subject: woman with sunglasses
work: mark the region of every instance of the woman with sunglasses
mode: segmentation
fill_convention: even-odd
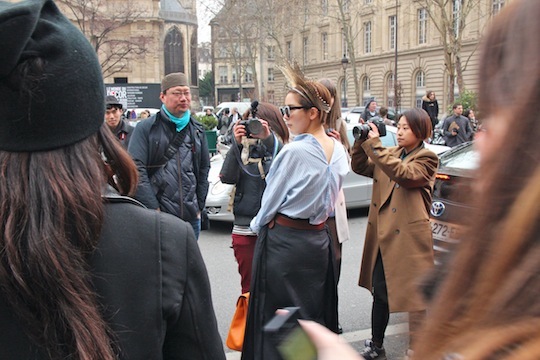
[[[283,71],[292,86],[281,110],[291,134],[295,136],[294,141],[286,145],[274,160],[267,178],[267,185],[262,198],[260,210],[251,223],[251,229],[259,235],[254,257],[249,310],[242,359],[281,359],[272,342],[263,331],[263,326],[274,316],[276,309],[293,306],[300,307],[301,318],[314,320],[337,333],[336,284],[331,240],[324,221],[333,213],[338,192],[349,168],[345,149],[337,140],[328,136],[324,128],[330,110],[331,96],[325,86],[318,82],[305,80],[298,66],[286,66]]]

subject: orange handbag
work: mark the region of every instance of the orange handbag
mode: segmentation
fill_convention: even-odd
[[[249,292],[248,292],[241,295],[238,299],[235,312],[232,319],[228,335],[226,341],[227,347],[233,350],[242,351],[243,344],[244,340],[244,335],[246,324],[248,312]]]

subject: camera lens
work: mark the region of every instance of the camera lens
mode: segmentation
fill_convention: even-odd
[[[362,124],[358,126],[355,126],[352,131],[354,139],[356,140],[361,139],[366,139],[371,128],[368,124]]]
[[[262,132],[263,130],[263,126],[261,122],[257,119],[250,119],[252,120],[248,123],[249,133],[255,135],[256,135]]]

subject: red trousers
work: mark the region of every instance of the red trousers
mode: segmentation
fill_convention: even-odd
[[[242,293],[248,292],[250,289],[251,278],[252,272],[252,267],[253,257],[257,236],[251,235],[244,235],[232,234],[232,243],[234,254],[238,264],[238,270],[241,277],[241,281]]]

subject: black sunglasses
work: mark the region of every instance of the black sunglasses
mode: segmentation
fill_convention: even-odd
[[[290,117],[291,113],[292,110],[301,109],[308,109],[311,107],[301,106],[290,106],[286,105],[279,108],[283,116],[285,116]]]

